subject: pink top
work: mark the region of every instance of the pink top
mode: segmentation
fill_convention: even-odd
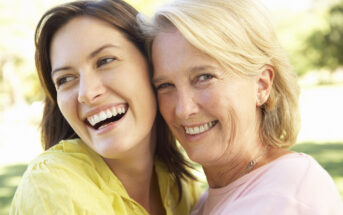
[[[217,215],[277,215],[343,215],[343,204],[337,189],[332,179],[329,175],[311,156],[301,153],[290,153],[279,158],[274,161],[259,168],[238,179],[225,187],[214,189],[208,189],[202,196],[193,210],[192,215],[204,214]]]

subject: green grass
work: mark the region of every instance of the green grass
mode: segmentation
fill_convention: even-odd
[[[342,198],[343,200],[343,142],[336,143],[327,143],[323,144],[311,143],[303,143],[295,145],[292,149],[294,151],[303,152],[312,156],[326,169],[333,178],[340,192]],[[27,167],[27,164],[15,164],[13,165],[0,166],[0,215],[7,215],[9,210],[10,204],[17,186],[20,181],[22,175]]]
[[[11,202],[17,186],[19,184],[21,177],[26,169],[27,168],[27,164],[16,164],[12,165],[0,166],[0,215],[8,215]]]

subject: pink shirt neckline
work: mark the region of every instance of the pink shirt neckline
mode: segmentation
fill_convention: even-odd
[[[223,187],[217,188],[210,188],[209,186],[208,191],[209,195],[214,196],[220,195],[224,193],[226,193],[230,190],[232,190],[236,187],[238,187],[243,184],[250,180],[253,175],[256,175],[262,172],[266,169],[280,161],[287,158],[297,156],[301,156],[305,155],[303,153],[293,152],[291,153],[290,153],[283,155],[269,163],[266,164],[248,173],[240,178],[239,178],[233,182]]]

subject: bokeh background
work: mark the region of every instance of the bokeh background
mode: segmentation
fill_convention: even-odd
[[[317,159],[333,178],[343,198],[343,37],[343,0],[261,0],[271,12],[272,19],[282,44],[286,50],[299,77],[299,83],[301,87],[301,94],[300,103],[302,119],[302,128],[297,143],[292,150],[308,153]],[[29,161],[42,152],[40,141],[39,127],[42,111],[42,101],[43,95],[34,66],[34,46],[33,39],[35,27],[41,15],[49,8],[67,0],[0,0],[0,215],[8,213],[9,207],[16,188]],[[158,6],[170,0],[126,0],[146,15],[151,15]]]

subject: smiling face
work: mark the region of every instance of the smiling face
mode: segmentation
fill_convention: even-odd
[[[217,164],[231,156],[237,155],[250,145],[247,143],[256,139],[257,132],[257,108],[256,104],[257,100],[258,85],[255,77],[243,77],[239,76],[233,72],[226,71],[213,59],[204,54],[195,48],[183,37],[179,31],[176,30],[171,32],[158,34],[153,43],[153,55],[154,75],[153,80],[158,96],[158,101],[159,107],[163,116],[173,133],[185,149],[191,159],[203,165]],[[231,144],[233,140],[235,144]]]
[[[55,85],[57,93],[57,103],[64,117],[81,139],[95,151],[105,158],[119,158],[130,154],[140,147],[145,150],[151,146],[151,131],[156,113],[156,103],[149,79],[148,66],[146,60],[139,50],[131,42],[126,39],[122,33],[107,23],[94,18],[82,16],[74,18],[55,33],[51,43],[50,55],[52,70],[52,79]]]

